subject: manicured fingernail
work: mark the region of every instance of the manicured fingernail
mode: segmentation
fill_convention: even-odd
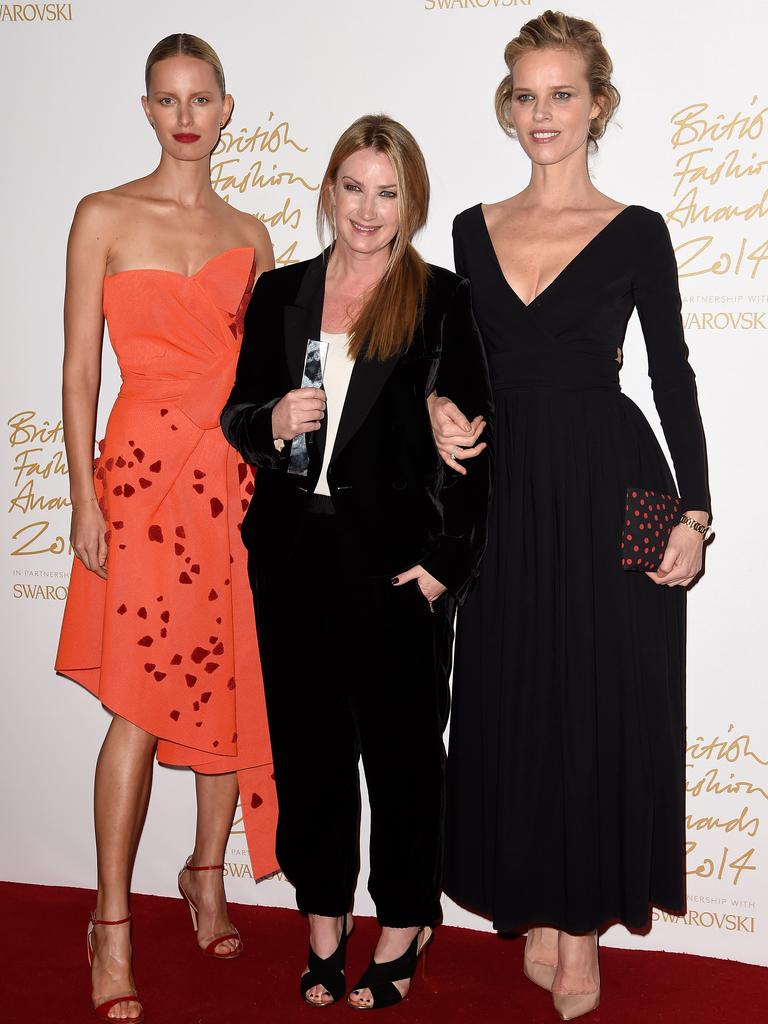
[[[399,582],[399,577],[394,577],[391,579],[391,583],[394,585],[398,584]]]

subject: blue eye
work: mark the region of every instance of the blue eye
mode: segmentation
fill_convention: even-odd
[[[559,91],[555,93],[555,97],[559,99],[566,99],[564,100],[570,99],[572,94],[567,92]]]
[[[519,94],[516,99],[520,102],[527,102],[533,99],[533,96],[530,94]]]
[[[357,186],[352,183],[346,182],[344,185],[345,190],[352,191],[359,191],[358,186]]]
[[[385,190],[380,193],[380,195],[385,198],[397,198],[396,193],[388,190]]]

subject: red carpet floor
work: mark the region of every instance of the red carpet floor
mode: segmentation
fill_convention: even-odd
[[[319,1011],[299,1002],[298,977],[304,965],[306,928],[296,912],[235,905],[232,913],[247,946],[239,960],[218,963],[196,952],[188,912],[180,900],[138,896],[133,901],[136,976],[148,1024],[329,1024],[360,1020],[343,1004]],[[91,891],[0,883],[0,1021],[4,1024],[74,1024],[96,1019],[89,1012],[89,985],[84,936],[93,897]],[[683,955],[605,950],[601,956],[604,987],[602,1006],[585,1020],[586,1024],[764,1024],[768,1021],[768,969],[723,961]],[[557,1024],[548,994],[524,980],[520,968],[523,942],[460,929],[440,928],[430,952],[426,980],[417,975],[409,1001],[374,1018],[392,1024]],[[350,946],[348,975],[353,979],[364,968],[375,940],[376,926],[372,919],[360,919]]]

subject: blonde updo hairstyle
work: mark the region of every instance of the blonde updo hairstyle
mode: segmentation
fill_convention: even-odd
[[[147,96],[150,92],[150,79],[153,66],[163,60],[178,56],[187,56],[201,60],[208,64],[213,70],[222,98],[226,95],[225,77],[222,64],[217,54],[211,45],[201,38],[187,33],[174,33],[160,40],[152,49],[147,59],[145,69],[145,85]]]
[[[613,63],[602,41],[601,33],[592,22],[576,18],[557,11],[548,10],[523,25],[520,33],[507,44],[503,57],[509,71],[497,89],[495,96],[495,109],[498,122],[508,136],[517,137],[510,117],[514,86],[513,82],[514,64],[525,54],[535,50],[552,49],[564,49],[573,51],[584,59],[587,79],[593,99],[600,109],[599,115],[590,121],[588,147],[594,151],[598,150],[597,142],[603,135],[620,102],[620,94],[611,81]]]

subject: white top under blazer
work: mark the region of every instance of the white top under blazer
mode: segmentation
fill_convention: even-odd
[[[332,334],[321,330],[321,340],[328,343],[328,350],[323,375],[323,388],[326,394],[326,436],[323,461],[319,478],[314,493],[331,496],[327,480],[327,470],[332,455],[339,424],[355,360],[348,358],[348,333]]]

